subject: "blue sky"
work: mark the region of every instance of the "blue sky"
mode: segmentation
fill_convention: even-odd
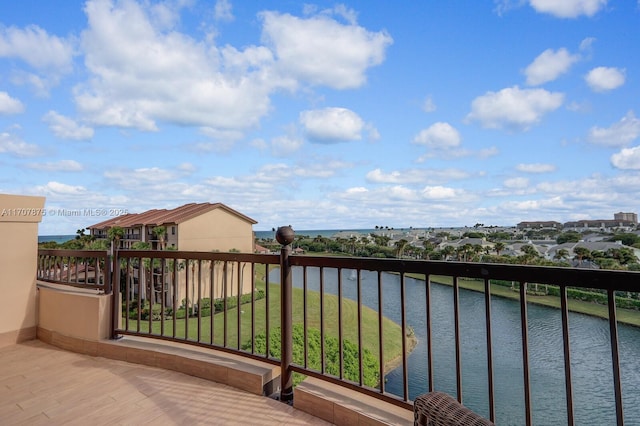
[[[154,208],[173,208],[189,202],[221,202],[257,220],[256,231],[289,224],[296,229],[337,229],[346,228],[511,225],[528,220],[612,219],[614,213],[640,211],[640,3],[634,0],[530,0],[403,2],[367,1],[298,3],[294,1],[102,0],[53,2],[0,2],[0,193],[46,196],[47,213],[40,226],[40,235],[69,233],[111,217],[113,208],[136,212]]]

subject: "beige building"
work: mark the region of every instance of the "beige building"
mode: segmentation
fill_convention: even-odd
[[[614,220],[619,221],[624,221],[631,222],[635,224],[639,223],[638,222],[638,217],[636,213],[626,212],[620,212],[614,214]]]
[[[170,210],[162,209],[155,209],[140,213],[123,215],[89,226],[90,234],[98,239],[107,239],[109,229],[117,226],[123,228],[124,236],[119,243],[121,249],[130,249],[135,242],[144,242],[149,243],[152,249],[161,249],[172,248],[185,251],[218,251],[222,252],[235,251],[246,253],[254,253],[254,235],[252,227],[256,221],[221,203],[190,203]],[[164,227],[166,232],[162,235],[158,235],[154,230],[160,227]]]
[[[252,226],[258,222],[221,203],[191,203],[170,210],[156,209],[136,214],[123,215],[88,227],[93,237],[107,240],[109,229],[117,226],[123,228],[124,236],[119,242],[120,249],[131,249],[137,241],[148,243],[153,250],[173,249],[184,251],[253,253],[255,240]],[[246,264],[230,261],[226,266],[226,275],[223,271],[225,267],[223,262],[192,262],[179,261],[177,299],[179,304],[186,295],[189,284],[189,299],[193,300],[202,297],[223,298],[225,286],[227,296],[248,293],[251,289],[251,276]],[[153,274],[146,273],[142,268],[136,268],[129,273],[132,280],[130,290],[132,299],[139,291],[143,299],[149,298],[148,290],[152,281],[155,289],[154,301],[159,302],[163,293],[167,304],[174,298],[168,289],[162,290],[162,283],[174,279],[171,271],[163,273],[155,270]],[[197,275],[203,275],[201,293],[194,298],[196,288],[194,284]],[[164,234],[158,234],[157,229],[165,229]],[[214,285],[210,286],[211,277],[213,277]],[[140,282],[148,284],[140,286]]]
[[[44,197],[36,197],[0,194],[0,234],[5,242],[0,247],[0,287],[2,294],[0,301],[0,347],[35,338],[37,322],[36,307],[36,287],[35,283],[38,233],[38,224],[41,220],[45,201]]]

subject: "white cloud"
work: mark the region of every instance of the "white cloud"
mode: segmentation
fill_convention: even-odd
[[[287,156],[299,150],[303,144],[303,140],[295,134],[291,134],[274,137],[271,141],[271,150],[273,155],[279,157]]]
[[[433,100],[431,95],[427,96],[422,105],[423,112],[424,111],[428,113],[436,111],[437,108],[435,103]]]
[[[317,110],[308,110],[300,113],[300,122],[304,128],[305,133],[310,141],[324,143],[361,140],[362,136],[362,131],[365,125],[362,119],[354,112],[348,109],[334,107]]]
[[[334,160],[329,160],[327,161],[320,161],[309,164],[296,165],[295,167],[288,167],[291,169],[294,176],[302,178],[325,179],[336,175],[337,171],[352,167],[350,163]]]
[[[586,38],[582,40],[579,46],[580,51],[584,52],[588,52],[592,49],[592,45],[595,43],[596,39],[595,37],[586,37]]]
[[[521,163],[516,166],[516,170],[527,173],[547,173],[552,172],[556,170],[556,166],[552,164],[536,163],[524,164],[526,163]]]
[[[79,125],[77,122],[54,111],[49,111],[43,118],[44,122],[48,123],[51,130],[56,136],[63,139],[82,140],[88,140],[92,138],[94,134],[94,130],[89,127]]]
[[[37,156],[42,154],[41,149],[36,145],[26,143],[14,135],[7,132],[2,132],[0,135],[0,153],[4,153],[19,157],[28,157]]]
[[[366,123],[364,129],[367,133],[367,139],[370,141],[375,141],[380,140],[381,137],[379,132],[372,123]]]
[[[580,59],[580,55],[572,55],[566,48],[562,48],[555,51],[552,49],[547,49],[536,58],[524,71],[527,79],[527,84],[534,86],[546,83],[554,80],[569,70],[572,65]]]
[[[354,23],[340,23],[326,13],[304,18],[272,12],[262,13],[263,37],[268,46],[248,46],[238,49],[230,45],[216,46],[214,38],[206,34],[202,40],[180,32],[176,19],[170,19],[172,10],[164,10],[161,14],[146,3],[89,0],[85,7],[89,25],[80,38],[86,67],[90,75],[86,82],[75,87],[74,94],[77,107],[83,118],[93,125],[134,128],[146,131],[157,131],[161,121],[186,126],[196,125],[220,131],[244,131],[257,127],[260,121],[272,108],[270,96],[277,90],[296,90],[302,83],[321,84],[336,88],[355,88],[365,83],[367,70],[383,61],[390,38],[385,32],[370,32]],[[231,2],[219,1],[216,8],[223,16],[228,16]],[[337,8],[331,13],[354,18],[348,11]],[[180,8],[180,4],[167,3],[162,8]],[[157,15],[170,17],[160,19]]]
[[[348,188],[345,192],[348,194],[362,194],[370,192],[365,188],[363,187],[351,187],[353,188]]]
[[[4,92],[0,92],[0,114],[18,114],[24,112],[24,106],[20,100],[11,97],[8,93]]]
[[[422,197],[431,200],[443,200],[452,199],[458,197],[462,192],[461,190],[457,190],[453,188],[441,186],[426,186],[421,192]]]
[[[206,126],[222,130],[254,127],[270,107],[269,93],[281,83],[270,71],[274,59],[268,49],[249,45],[242,52],[230,47],[221,49],[178,32],[155,27],[146,9],[134,2],[120,2],[114,5],[109,2],[89,1],[85,8],[89,23],[88,29],[82,33],[82,44],[85,54],[85,64],[92,77],[85,83],[75,87],[75,98],[79,111],[96,125],[131,127],[149,131],[157,130],[156,121],[161,120],[182,125]]]
[[[424,145],[430,148],[437,149],[447,149],[454,148],[460,145],[461,141],[461,137],[458,131],[448,123],[444,122],[438,122],[425,129],[422,130],[414,137],[413,142],[417,144]]]
[[[480,150],[477,154],[478,158],[484,159],[489,158],[495,156],[499,154],[499,150],[497,147],[493,146],[492,147],[484,148]]]
[[[26,166],[31,169],[49,172],[76,172],[84,170],[83,165],[78,162],[74,160],[61,160],[54,162],[36,163],[32,163]]]
[[[73,70],[73,59],[75,52],[75,40],[62,38],[49,34],[41,28],[35,25],[30,25],[23,29],[14,27],[0,27],[0,57],[17,58],[36,70],[35,74],[24,69],[16,68],[11,80],[15,84],[29,84],[35,89],[36,93],[42,96],[47,96],[50,88],[58,84],[62,76],[69,73]]]
[[[386,173],[378,168],[368,172],[366,175],[366,181],[374,183],[397,184],[412,184],[446,182],[452,180],[459,180],[468,178],[470,173],[459,169],[415,169],[397,170]]]
[[[593,16],[606,6],[608,0],[529,0],[531,6],[538,12],[545,13],[561,18],[575,18],[582,15],[585,15],[589,17]]]
[[[632,148],[626,148],[622,149],[619,153],[613,154],[611,158],[611,164],[615,167],[619,169],[628,170],[640,170],[640,145]]]
[[[470,112],[467,116],[467,120],[476,121],[486,128],[512,128],[520,130],[526,130],[533,125],[539,122],[545,114],[555,110],[561,106],[565,96],[561,93],[547,91],[543,89],[521,89],[517,86],[509,88],[505,88],[498,92],[489,92],[473,100]]]
[[[389,200],[417,201],[418,195],[415,190],[399,185],[386,188],[386,194]]]
[[[214,142],[202,142],[196,145],[196,151],[215,152],[223,153],[225,152],[229,152],[237,141],[243,138],[244,134],[242,131],[234,129],[219,129],[205,126],[199,128],[199,133],[209,138],[214,140]]]
[[[370,67],[378,65],[385,59],[386,48],[392,43],[392,38],[385,32],[371,32],[353,23],[345,25],[323,14],[303,19],[290,15],[269,11],[260,14],[263,22],[263,41],[273,48],[277,58],[279,72],[316,85],[324,85],[337,89],[358,88],[366,82],[366,70]]]
[[[479,150],[471,150],[464,148],[452,148],[434,149],[417,158],[416,163],[422,163],[428,160],[428,159],[437,158],[449,160],[454,160],[469,157],[474,157],[480,159],[486,159],[496,155],[500,152],[497,147],[493,146],[491,147],[483,148]]]
[[[214,9],[214,15],[216,20],[219,21],[229,22],[235,20],[232,11],[232,6],[229,0],[217,0]]]
[[[171,183],[178,183],[176,181],[184,171],[178,172],[157,167],[148,167],[144,168],[130,169],[125,168],[111,169],[104,172],[104,177],[109,180],[113,181],[120,189],[134,189],[144,187],[144,191],[148,191],[152,188],[156,188],[161,191],[169,191],[167,185]]]
[[[591,89],[596,92],[604,92],[612,90],[622,86],[625,82],[625,69],[620,69],[612,67],[598,67],[593,69],[585,76],[585,80]]]
[[[516,178],[511,178],[507,179],[504,181],[504,185],[506,188],[513,189],[524,189],[528,187],[529,185],[529,179],[522,177],[514,177]]]
[[[255,138],[249,142],[249,145],[257,149],[257,150],[264,151],[268,148],[268,144],[267,143],[264,139],[260,138]]]
[[[590,142],[601,145],[613,147],[618,147],[625,146],[631,143],[639,137],[640,137],[640,119],[636,118],[633,111],[629,111],[622,119],[608,128],[592,127],[589,132],[588,139]]]
[[[44,70],[55,70],[59,72],[69,72],[72,67],[74,48],[71,42],[53,35],[49,35],[46,31],[36,25],[32,25],[22,29],[14,27],[0,28],[0,57],[18,58],[37,69]]]
[[[574,112],[583,113],[591,112],[592,108],[591,104],[587,101],[580,102],[572,101],[566,106],[567,110]]]
[[[334,15],[338,16],[342,18],[351,25],[357,25],[357,19],[358,15],[356,11],[352,9],[347,8],[344,4],[338,4],[332,8],[322,10],[321,13],[329,16]]]
[[[63,199],[68,199],[72,198],[79,199],[84,199],[92,193],[86,187],[79,185],[70,185],[54,181],[50,181],[44,185],[36,186],[35,191],[36,193],[47,196],[51,196],[58,200]]]

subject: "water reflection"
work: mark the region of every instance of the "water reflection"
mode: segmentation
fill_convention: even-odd
[[[616,424],[608,321],[580,314],[569,313],[574,400],[575,425]],[[559,309],[530,305],[528,311],[529,357],[534,424],[551,425],[566,423],[566,409],[561,317]],[[525,423],[520,311],[518,301],[492,297],[492,327],[496,413],[498,424],[519,425]],[[460,327],[462,347],[462,383],[464,404],[485,417],[489,417],[484,295],[476,292],[460,290]],[[453,288],[443,285],[431,284],[431,306],[434,388],[456,396],[453,296]],[[405,282],[407,323],[416,333],[418,344],[408,358],[410,400],[428,390],[428,377],[426,331],[426,287],[424,281],[407,278]],[[640,424],[640,329],[619,324],[619,342],[626,423]],[[400,280],[399,275],[383,273],[383,315],[401,323]],[[379,298],[376,272],[361,271],[362,303],[377,311]],[[386,391],[399,396],[403,395],[402,368],[387,373]],[[357,301],[357,281],[350,270],[342,270],[343,296]],[[324,292],[338,294],[337,269],[324,269]],[[319,290],[319,268],[307,268],[308,290]],[[302,287],[302,268],[293,268],[294,286]],[[279,282],[278,271],[272,271],[271,282]]]

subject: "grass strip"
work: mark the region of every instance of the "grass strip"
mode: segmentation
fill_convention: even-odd
[[[253,321],[251,304],[245,304],[225,311],[216,313],[213,318],[213,343],[224,347],[225,323],[224,319],[226,313],[226,347],[240,348],[251,339],[251,329]],[[395,366],[402,353],[402,342],[403,334],[400,325],[383,316],[382,323],[383,335],[384,362],[386,371]],[[363,347],[378,357],[379,351],[378,313],[369,307],[362,306],[361,330]],[[358,303],[343,297],[341,307],[343,340],[358,343]],[[339,300],[337,296],[325,293],[323,298],[324,312],[323,320],[325,334],[333,338],[339,338]],[[201,317],[192,317],[188,319],[188,340],[199,341],[205,343],[211,343],[211,316]],[[306,327],[320,330],[320,293],[316,291],[307,291],[306,304]],[[275,328],[280,326],[280,284],[269,284],[269,327]],[[267,298],[255,302],[254,310],[255,322],[255,336],[266,333],[267,323]],[[299,288],[293,288],[293,324],[304,324],[304,290]],[[185,319],[177,319],[175,338],[185,338]],[[173,336],[173,319],[169,318],[164,320],[164,336]],[[162,320],[153,320],[151,334],[161,335]],[[140,332],[148,333],[150,322],[143,320],[140,324]],[[129,320],[129,330],[137,331],[137,321]],[[410,336],[407,348],[415,347],[415,338]],[[240,315],[240,338],[238,341],[238,315]],[[201,327],[198,334],[198,323]]]
[[[574,299],[568,299],[567,304],[569,311],[593,316],[605,319],[609,319],[608,310],[608,306]],[[617,322],[637,327],[640,327],[640,312],[633,310],[618,308],[616,309]],[[527,301],[531,303],[560,309],[560,298],[556,296],[546,295],[527,295]],[[520,300],[519,291],[515,291],[508,287],[496,284],[491,284],[491,294],[498,297],[516,300]],[[476,279],[459,278],[459,287],[463,289],[484,293],[484,282]],[[446,276],[432,276],[432,283],[453,286],[453,278]],[[418,274],[405,274],[413,278],[424,281],[424,275]]]

